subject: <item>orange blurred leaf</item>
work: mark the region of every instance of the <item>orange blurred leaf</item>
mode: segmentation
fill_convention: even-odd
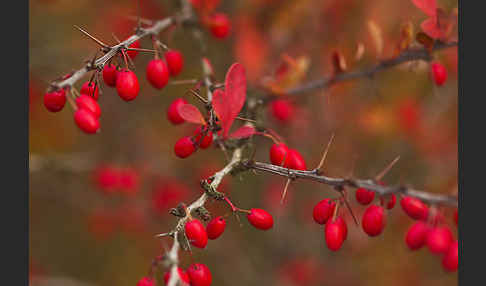
[[[384,46],[384,42],[381,28],[372,20],[367,21],[367,27],[373,41],[375,48],[377,56],[378,57],[382,55],[383,50]]]

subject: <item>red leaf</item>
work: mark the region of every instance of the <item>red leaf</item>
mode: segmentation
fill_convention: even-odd
[[[236,139],[246,138],[256,134],[256,130],[253,127],[249,126],[242,126],[230,135],[229,138]]]
[[[426,14],[429,16],[435,16],[437,7],[436,0],[412,0],[412,2],[415,6],[421,10]]]
[[[186,104],[179,106],[178,110],[181,117],[188,122],[198,124],[205,125],[206,123],[203,116],[200,112],[194,105],[190,104]]]
[[[431,17],[421,23],[421,28],[425,34],[434,39],[440,39],[443,33],[439,28],[436,17]]]
[[[225,82],[225,91],[217,90],[214,91],[212,104],[215,112],[219,119],[223,132],[223,138],[226,138],[233,122],[241,110],[246,100],[246,76],[244,67],[238,63],[234,63],[229,69],[226,75]]]

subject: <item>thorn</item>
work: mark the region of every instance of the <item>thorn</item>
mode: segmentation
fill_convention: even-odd
[[[333,133],[326,147],[320,162],[317,168],[315,169],[319,170],[322,167],[327,156],[329,150],[334,138],[335,134],[336,133]]]
[[[291,179],[287,179],[283,192],[280,202],[281,205],[283,205],[284,200],[286,196],[289,185],[291,181]]]
[[[189,92],[205,104],[209,103],[208,102],[208,101],[198,94],[198,93],[191,89],[189,89],[188,92]]]
[[[249,122],[256,123],[258,122],[255,120],[245,118],[237,116],[236,118],[235,116],[236,119]]]
[[[375,176],[375,180],[378,181],[380,181],[391,169],[398,161],[400,158],[400,156],[397,156],[394,160],[385,167],[379,174]]]
[[[196,79],[190,79],[188,80],[177,80],[169,81],[170,86],[171,85],[175,85],[190,84],[194,84],[198,83],[198,80]]]
[[[156,53],[156,50],[147,49],[141,48],[128,48],[125,50],[132,51],[147,52]]]
[[[345,196],[344,192],[342,192],[342,197],[344,202],[350,213],[353,218],[354,221],[357,226],[359,226],[359,223],[352,210],[351,207],[348,202],[346,197]]]
[[[91,35],[87,32],[78,26],[76,25],[73,26],[75,27],[85,35],[94,41],[99,45],[103,47],[104,48],[110,48],[110,47],[98,39]]]
[[[161,237],[170,236],[173,234],[170,232],[168,233],[163,233],[157,234],[153,237]]]

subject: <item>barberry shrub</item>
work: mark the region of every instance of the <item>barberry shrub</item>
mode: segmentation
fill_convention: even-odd
[[[96,54],[69,73],[51,81],[41,95],[44,99],[35,104],[36,89],[31,86],[32,150],[58,149],[69,154],[31,165],[42,173],[62,171],[58,176],[33,177],[32,210],[48,205],[57,216],[51,223],[63,221],[69,232],[62,233],[57,227],[33,224],[33,237],[51,231],[59,246],[70,245],[63,240],[70,233],[80,233],[74,249],[94,249],[80,253],[85,259],[68,260],[77,267],[90,260],[107,282],[122,285],[181,285],[204,286],[229,283],[233,285],[273,284],[294,285],[378,284],[385,280],[404,279],[393,271],[375,272],[376,260],[399,265],[405,261],[422,260],[416,253],[422,251],[434,258],[426,274],[454,285],[459,262],[458,218],[455,164],[457,148],[455,105],[451,88],[457,76],[457,12],[434,0],[396,1],[397,10],[374,3],[359,5],[353,1],[304,1],[292,4],[279,1],[251,1],[242,5],[236,1],[210,0],[178,0],[174,6],[149,0],[130,6],[117,1],[90,8],[93,17],[83,17],[83,21],[97,20],[83,35],[99,47]],[[407,284],[423,278],[421,267],[407,267]],[[109,260],[91,258],[95,254],[104,255],[113,246],[115,255]],[[69,216],[56,214],[69,204],[77,207]],[[85,232],[70,231],[78,221],[86,222]],[[36,193],[44,188],[49,190],[50,202]],[[49,18],[34,7],[33,17]],[[47,112],[36,114],[37,105]],[[76,41],[77,49],[89,49]],[[45,255],[34,248],[33,255]],[[112,38],[96,38],[108,33]],[[145,249],[156,244],[156,251]],[[82,182],[87,172],[92,176]],[[130,269],[127,261],[135,261]]]

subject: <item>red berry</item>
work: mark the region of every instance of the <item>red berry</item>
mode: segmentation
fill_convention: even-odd
[[[430,228],[427,224],[421,221],[418,221],[413,224],[408,230],[405,239],[405,241],[410,250],[415,250],[419,249],[425,245],[428,232]]]
[[[396,202],[396,196],[395,194],[391,194],[388,200],[385,205],[386,209],[391,209],[395,206]]]
[[[187,268],[187,273],[190,279],[190,282],[191,286],[210,286],[212,282],[212,277],[211,273],[209,269],[206,265],[198,263],[193,263],[195,264],[190,265],[188,269]]]
[[[76,100],[77,107],[82,109],[86,109],[93,113],[96,117],[97,118],[99,118],[101,114],[101,110],[97,101],[95,100],[90,96],[83,94],[80,95],[82,96],[77,97]]]
[[[272,101],[270,106],[272,114],[275,118],[282,122],[287,122],[291,120],[294,116],[295,112],[294,107],[290,101],[288,100],[282,99],[278,99]]]
[[[375,193],[372,191],[368,190],[364,188],[358,188],[355,193],[356,199],[359,203],[363,205],[367,205],[371,203],[373,200],[375,196]]]
[[[256,228],[263,230],[267,230],[273,227],[273,218],[269,213],[262,209],[259,209],[253,208],[247,216],[248,221]]]
[[[196,149],[191,137],[187,136],[182,138],[177,141],[174,147],[174,151],[176,155],[180,158],[185,158],[191,155]]]
[[[190,241],[193,246],[200,248],[205,248],[207,244],[208,238],[206,231],[202,223],[197,219],[192,219],[192,220],[186,223],[185,226],[185,232],[188,239]]]
[[[340,217],[339,216],[336,220],[338,224],[339,223],[340,224],[342,229],[343,229],[344,233],[344,240],[348,239],[347,238],[348,231],[347,226],[347,225],[344,219]]]
[[[365,233],[373,237],[379,235],[383,230],[386,224],[386,219],[383,207],[375,205],[370,205],[365,211],[363,215],[362,222],[362,227]]]
[[[167,66],[163,60],[159,59],[152,59],[148,64],[146,68],[146,77],[147,79],[154,88],[160,89],[167,85],[169,78],[169,70]]]
[[[118,72],[116,82],[116,87],[118,94],[123,100],[128,101],[135,99],[138,95],[140,88],[139,84],[138,79],[134,72],[125,69]]]
[[[273,144],[271,148],[270,149],[270,161],[275,165],[282,166],[283,163],[287,156],[289,149],[284,143],[280,143],[278,144]]]
[[[214,37],[222,39],[227,37],[230,33],[231,25],[230,21],[226,14],[222,13],[215,13],[210,17],[209,22],[209,27],[211,32]]]
[[[129,50],[127,51],[126,52],[127,56],[133,59],[137,56],[139,52],[137,51]],[[137,48],[137,49],[141,47],[140,43],[138,40],[129,45],[129,48]]]
[[[287,153],[287,159],[285,160],[284,167],[297,170],[307,170],[305,161],[302,156],[297,150],[293,149],[289,149]]]
[[[433,78],[436,84],[436,85],[440,86],[442,85],[446,82],[447,78],[447,71],[445,67],[440,63],[439,62],[435,62],[431,64],[431,70]]]
[[[456,226],[458,225],[458,211],[457,208],[454,212],[454,215],[453,216]]]
[[[188,275],[182,268],[178,267],[177,268],[178,274],[181,281],[187,284],[191,283]],[[171,275],[171,269],[164,274],[163,279],[165,284],[168,285]]]
[[[336,204],[335,202],[331,201],[331,199],[325,199],[316,204],[313,210],[313,218],[316,223],[321,224],[325,224],[332,215],[333,215]]]
[[[155,284],[154,279],[153,279],[149,277],[145,277],[141,278],[137,283],[136,286],[154,286]]]
[[[66,95],[64,89],[62,89],[55,91],[46,93],[44,96],[44,104],[47,109],[52,112],[57,112],[63,109],[64,106],[66,102]]]
[[[434,254],[442,254],[446,253],[449,247],[453,241],[453,237],[452,233],[448,227],[443,226],[441,227],[436,227],[431,229],[428,233],[426,239],[426,243],[430,251]]]
[[[179,106],[189,103],[184,99],[182,98],[176,98],[170,105],[167,111],[167,118],[172,124],[177,125],[185,122],[185,121],[180,115],[178,110]]]
[[[98,188],[99,188],[106,194],[111,194],[115,192],[119,184],[119,172],[117,168],[107,165],[105,166],[101,166],[97,168],[94,172],[94,180]]]
[[[99,130],[100,126],[99,122],[95,114],[90,111],[86,109],[79,108],[74,114],[74,119],[77,125],[80,129],[86,133],[91,134],[95,133]]]
[[[448,250],[444,256],[442,260],[442,264],[444,269],[449,272],[452,272],[457,271],[458,267],[458,241],[452,242]]]
[[[412,218],[418,220],[426,220],[428,216],[429,210],[428,211],[428,206],[418,199],[417,198],[404,196],[401,200],[400,203],[401,205],[403,210]]]
[[[204,149],[208,148],[211,144],[213,140],[213,135],[211,131],[207,131],[207,133],[201,141],[201,135],[202,137],[204,127],[199,127],[195,130],[194,134],[195,138],[194,142],[199,143],[199,148],[200,146],[203,150]]]
[[[93,82],[86,81],[82,86],[80,92],[81,94],[85,94],[90,96],[97,100],[99,96],[99,89],[97,85]]]
[[[106,64],[103,69],[102,75],[104,80],[105,84],[111,87],[115,87],[116,85],[116,80],[118,71],[117,70],[116,66],[112,64]]]
[[[183,56],[181,52],[177,50],[170,50],[165,53],[165,57],[169,71],[171,76],[177,76],[182,71],[184,64],[184,60]]]
[[[212,240],[217,239],[223,233],[225,229],[226,223],[225,219],[221,216],[218,217],[214,218],[208,223],[208,224],[206,228],[207,232],[208,238]]]
[[[139,188],[140,180],[140,176],[136,169],[130,168],[125,168],[121,170],[120,169],[119,176],[120,187],[124,194],[135,194],[138,192]]]
[[[333,251],[336,251],[340,249],[347,235],[347,228],[345,223],[340,216],[335,219],[336,220],[331,220],[326,223],[324,230],[326,244],[329,249]]]

